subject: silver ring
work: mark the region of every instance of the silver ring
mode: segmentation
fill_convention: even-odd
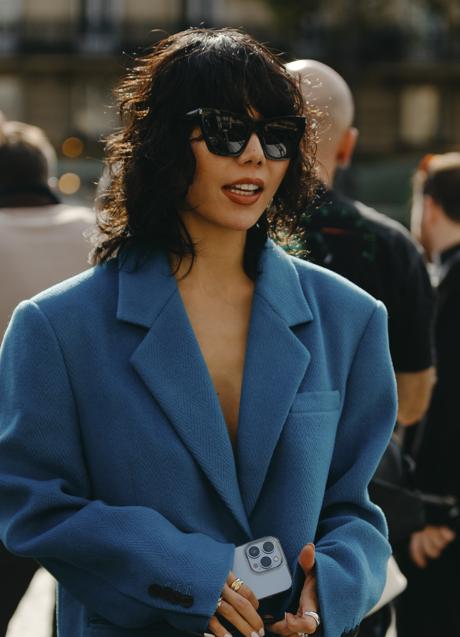
[[[315,631],[318,629],[321,624],[321,622],[320,617],[318,613],[314,611],[306,611],[302,613],[305,618],[306,616],[311,617],[315,620],[316,624],[316,628]]]

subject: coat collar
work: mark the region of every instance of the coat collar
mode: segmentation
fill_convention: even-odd
[[[132,364],[167,416],[180,437],[249,538],[251,534],[249,519],[263,486],[272,457],[290,408],[309,363],[310,354],[290,328],[311,321],[313,317],[292,260],[271,242],[267,242],[260,259],[260,272],[256,284],[249,330],[239,417],[237,447],[234,454],[217,396],[165,255],[158,253],[142,259],[139,267],[139,253],[130,252],[120,268],[117,319],[148,328],[148,332],[131,357]]]
[[[132,248],[120,258],[119,273],[119,287],[117,319],[146,327],[151,327],[164,306],[172,295],[178,293],[178,289],[165,254],[161,252],[147,252]],[[262,297],[272,309],[288,326],[292,327],[313,320],[313,315],[300,282],[299,277],[292,261],[283,250],[268,240],[260,258],[260,270],[256,285],[256,295]]]

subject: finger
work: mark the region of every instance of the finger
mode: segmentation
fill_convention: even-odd
[[[287,623],[286,619],[283,619],[269,626],[269,632],[274,634],[279,635],[282,637],[290,637],[291,633],[287,625]]]
[[[317,623],[312,617],[295,615],[286,612],[285,616],[288,629],[290,633],[300,633],[304,632],[309,634],[313,634],[317,628]]]
[[[248,637],[258,637],[264,633],[264,627],[262,619],[249,601],[245,598],[234,591],[226,583],[222,593],[223,601],[218,610],[219,614],[223,616],[242,633]]]
[[[419,568],[426,568],[427,562],[424,552],[422,550],[421,545],[419,539],[419,533],[415,533],[411,538],[409,548],[409,553],[412,560]]]
[[[442,536],[447,543],[449,543],[453,541],[456,537],[456,535],[454,531],[448,527],[440,527],[439,531]]]
[[[313,569],[315,562],[315,548],[314,544],[310,543],[303,547],[300,553],[298,561],[305,575],[306,575]]]
[[[310,634],[316,633],[317,626],[315,620],[310,617],[301,618],[290,613],[285,613],[285,619],[277,622],[269,626],[269,631],[282,637],[289,637],[292,635],[298,636],[298,634],[304,632]]]
[[[423,546],[426,553],[429,557],[436,557],[440,552],[442,548],[443,544],[442,539],[439,543],[439,539],[435,537],[425,536],[423,539]]]
[[[305,632],[312,632],[316,631],[317,623],[314,618],[303,615],[307,611],[313,611],[319,614],[319,605],[317,593],[316,578],[314,572],[310,571],[310,573],[306,576],[303,588],[302,589],[299,601],[297,616],[308,619],[308,623],[312,630],[308,630]]]
[[[441,551],[445,548],[445,546],[449,543],[451,535],[450,529],[446,527],[428,527],[426,532],[427,538],[429,538],[436,547]]]
[[[426,534],[423,534],[421,540],[422,538],[422,547],[425,555],[432,559],[436,559],[440,555],[441,551],[438,547],[434,538]]]
[[[258,609],[259,605],[259,601],[256,596],[250,588],[244,582],[236,592],[241,595],[249,601],[256,610]],[[231,571],[227,579],[227,583],[230,587],[237,578],[235,574]]]
[[[318,605],[313,599],[306,603],[302,601],[297,615],[293,617],[297,620],[301,620],[306,627],[302,630],[298,629],[297,626],[298,624],[295,625],[296,631],[294,632],[303,632],[312,633],[316,632],[317,628],[319,627],[316,621],[312,616],[304,615],[305,611],[313,611],[319,614]],[[288,620],[288,626],[292,626],[292,621],[291,624]]]
[[[208,629],[214,637],[233,637],[228,631],[219,621],[216,616],[213,616],[210,621],[209,626],[208,624]]]

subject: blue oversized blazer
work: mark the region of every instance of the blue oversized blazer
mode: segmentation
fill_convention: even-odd
[[[383,513],[369,501],[366,488],[389,438],[395,419],[395,388],[387,341],[386,311],[381,304],[337,275],[290,257],[269,241],[261,258],[261,273],[257,280],[247,347],[236,450],[232,449],[220,405],[164,254],[139,259],[135,251],[88,271],[19,305],[2,345],[0,363],[0,523],[4,543],[11,552],[38,559],[59,580],[58,621],[60,637],[176,637],[192,632],[204,633],[232,564],[235,545],[269,534],[279,537],[293,570],[295,585],[289,605],[295,609],[303,579],[296,559],[304,543],[315,541],[319,596],[325,637],[336,637],[353,630],[381,594],[389,551]]]

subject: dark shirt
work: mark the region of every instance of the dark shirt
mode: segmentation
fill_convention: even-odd
[[[359,202],[354,202],[334,191],[323,191],[319,196],[318,203],[303,217],[304,240],[309,252],[309,260],[335,271],[364,289],[386,305],[389,316],[390,349],[396,372],[414,372],[426,369],[432,365],[432,334],[433,292],[421,252],[407,230],[397,222]]]
[[[460,243],[441,254],[441,276],[438,289],[435,324],[435,339],[437,362],[437,379],[426,421],[420,448],[417,457],[417,485],[426,491],[443,495],[451,494],[460,497],[460,281]]]

